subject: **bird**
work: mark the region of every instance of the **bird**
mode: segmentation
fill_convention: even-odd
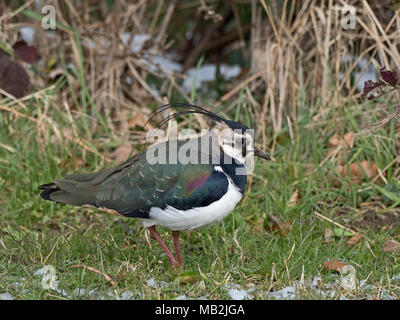
[[[197,105],[182,103],[171,103],[159,107],[148,120],[148,122],[158,115],[170,113],[159,122],[158,128],[171,120],[190,114],[198,114],[208,118],[226,129],[214,128],[195,138],[178,138],[159,142],[148,147],[115,167],[91,173],[73,174],[39,186],[41,199],[76,206],[90,206],[126,217],[140,219],[143,225],[160,245],[166,254],[171,265],[177,268],[183,268],[183,261],[178,234],[183,231],[195,230],[218,223],[232,212],[246,191],[248,160],[256,156],[266,160],[271,160],[270,156],[256,147],[250,129],[241,123],[223,118],[215,113]],[[155,227],[163,227],[171,230],[176,255],[166,246]]]

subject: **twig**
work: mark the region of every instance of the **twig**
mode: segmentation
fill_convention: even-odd
[[[358,138],[361,136],[374,133],[375,132],[387,125],[389,122],[400,114],[400,107],[397,107],[394,113],[393,113],[381,120],[376,123],[371,125],[370,128],[362,130],[362,131],[354,135],[354,138]]]
[[[8,16],[4,16],[0,17],[0,26],[3,22],[3,20],[5,21],[9,20],[13,17],[17,15],[26,8],[33,3],[34,0],[29,0],[31,1],[28,1],[18,8],[13,12],[9,15]]]
[[[251,82],[258,78],[267,72],[267,69],[264,69],[254,74],[245,80],[243,81],[238,85],[227,93],[215,104],[214,103],[214,107],[217,107],[230,98],[239,91]]]
[[[15,114],[16,116],[26,118],[36,123],[38,123],[38,120],[36,119],[21,113],[8,107],[4,106],[1,106],[0,104],[0,110],[4,110]]]
[[[163,40],[165,36],[166,31],[171,18],[177,4],[177,0],[173,0],[169,5],[160,28],[158,31],[158,33],[157,37],[155,41],[159,46]]]
[[[107,274],[100,271],[99,270],[92,267],[88,266],[81,264],[83,265],[74,265],[69,268],[84,268],[94,272],[101,275],[114,286],[116,285],[116,282]]]
[[[333,220],[326,217],[316,212],[313,212],[313,214],[314,214],[320,218],[329,222],[349,232],[353,234],[354,235],[358,234],[357,233],[349,228],[346,227],[334,221]]]

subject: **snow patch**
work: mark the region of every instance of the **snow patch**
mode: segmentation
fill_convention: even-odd
[[[255,290],[255,286],[247,290],[243,289],[241,289],[239,285],[233,283],[229,283],[224,287],[227,292],[227,295],[233,299],[234,300],[250,300],[254,299],[253,295],[249,294]]]
[[[33,42],[34,37],[35,33],[35,29],[32,27],[23,27],[21,28],[20,29],[20,33],[23,40],[29,45],[31,45]]]
[[[166,286],[168,284],[164,281],[156,281],[154,277],[151,278],[147,280],[147,284],[149,287],[156,288],[161,288]]]
[[[1,293],[0,296],[0,300],[13,300],[15,299],[11,294],[7,293]]]
[[[64,296],[68,296],[68,294],[65,290],[61,289],[58,288],[58,283],[56,271],[55,267],[51,265],[44,265],[43,268],[38,269],[34,274],[36,276],[42,276],[41,284],[43,289],[47,290],[51,289]]]
[[[132,291],[128,290],[127,290],[123,292],[122,291],[120,299],[123,300],[132,300],[134,295]]]
[[[213,64],[206,64],[198,68],[191,68],[187,70],[186,74],[187,78],[184,80],[183,87],[185,91],[189,92],[192,90],[192,86],[195,79],[195,88],[197,89],[202,86],[203,82],[212,81],[216,79],[217,65]],[[227,80],[237,77],[241,72],[241,68],[239,65],[235,65],[231,66],[222,64],[219,67],[219,71],[226,81]]]
[[[266,292],[265,294],[267,298],[274,298],[280,300],[289,300],[296,299],[296,294],[295,289],[293,286],[289,286],[280,290],[271,292]]]

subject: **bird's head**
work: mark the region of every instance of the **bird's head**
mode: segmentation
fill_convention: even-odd
[[[256,147],[254,141],[254,130],[250,129],[246,126],[238,122],[222,118],[222,117],[210,111],[198,106],[184,103],[175,103],[161,106],[150,118],[149,121],[158,114],[164,113],[166,110],[171,109],[176,112],[174,112],[165,117],[159,122],[158,127],[160,127],[172,119],[188,114],[200,114],[209,118],[218,123],[216,127],[212,129],[213,135],[217,137],[218,144],[225,154],[241,163],[245,163],[250,157],[255,156],[267,160],[271,160],[271,157]]]

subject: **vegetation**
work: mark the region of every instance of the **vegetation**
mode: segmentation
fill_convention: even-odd
[[[0,57],[0,291],[18,299],[96,299],[109,298],[164,299],[186,298],[231,299],[230,289],[245,290],[254,299],[275,298],[269,294],[290,286],[296,288],[296,297],[302,299],[391,299],[400,297],[400,238],[399,129],[396,120],[398,91],[374,95],[375,100],[363,99],[357,86],[371,64],[374,70],[399,70],[398,2],[369,4],[365,1],[351,1],[357,9],[355,30],[345,30],[341,24],[341,5],[333,1],[94,1],[55,1],[56,29],[42,29],[41,1],[6,1],[1,13]],[[39,195],[38,186],[70,173],[95,171],[122,161],[142,148],[146,132],[157,123],[144,124],[157,106],[169,102],[192,102],[255,128],[258,146],[271,154],[275,161],[258,162],[249,182],[247,193],[233,213],[220,224],[181,237],[185,266],[183,271],[172,270],[162,250],[137,220],[125,219],[87,208],[79,208],[43,201]],[[206,65],[219,65],[216,78],[197,87],[200,79],[193,77],[190,92],[184,87],[190,71]],[[21,27],[31,27],[36,31],[27,56],[34,55],[31,46],[40,54],[40,61],[18,54]],[[360,283],[353,289],[343,287],[341,269],[345,264],[354,267]],[[4,78],[4,64],[26,72],[30,84],[25,91],[26,80]],[[57,278],[49,287],[43,286],[40,270],[45,266],[54,266]],[[178,126],[200,128],[208,124],[194,116],[179,120]],[[241,73],[230,80],[225,79],[222,65],[240,65]],[[180,66],[173,74],[158,60],[151,57],[162,57]],[[397,83],[388,81],[385,75],[381,81],[396,89]],[[170,232],[160,228],[161,237],[169,240]],[[3,84],[11,82],[18,92],[11,92]],[[142,43],[134,35],[147,35]]]

